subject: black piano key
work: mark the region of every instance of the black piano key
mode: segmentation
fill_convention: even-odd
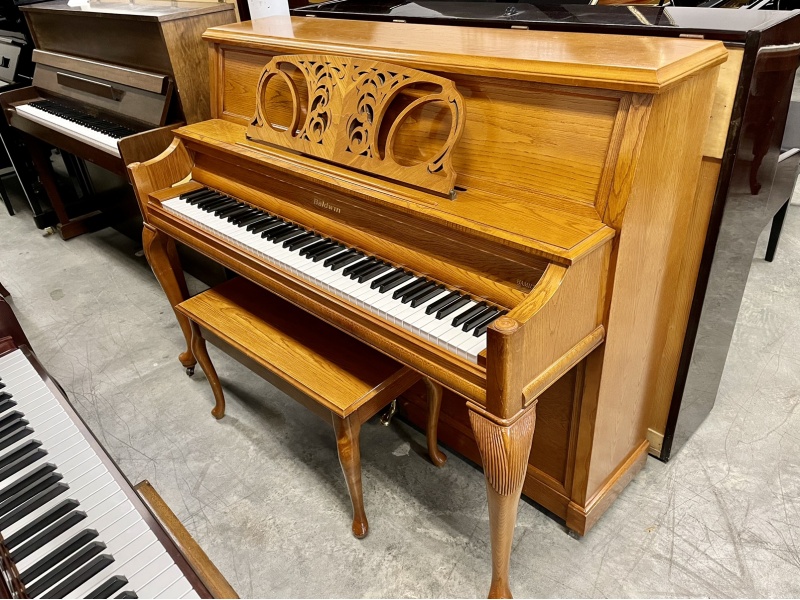
[[[226,215],[229,222],[234,222],[237,218],[250,213],[252,210],[252,208],[248,206],[241,206],[236,210]]]
[[[343,269],[342,274],[344,276],[348,276],[355,272],[362,270],[367,267],[376,263],[375,259],[367,257],[363,260],[349,264],[346,268]]]
[[[408,282],[414,278],[413,274],[405,272],[403,272],[401,276],[393,279],[381,285],[378,289],[380,293],[385,293],[403,284]]]
[[[0,506],[0,517],[7,514],[52,486],[63,478],[60,473],[50,473],[31,484],[3,502]]]
[[[33,429],[29,427],[23,427],[0,438],[0,452],[18,441],[27,437],[33,434]]]
[[[225,217],[230,214],[241,208],[243,208],[242,204],[234,200],[231,200],[231,203],[219,207],[214,211],[214,215],[221,218]]]
[[[4,468],[0,469],[0,482],[12,476],[20,470],[47,455],[46,451],[39,448],[40,442],[35,440],[31,440],[9,455],[16,458],[7,464]],[[6,458],[5,456],[0,462],[5,462]]]
[[[207,205],[216,202],[226,199],[227,197],[215,191],[211,190],[209,195],[199,199],[196,203],[195,206],[199,208],[202,208]]]
[[[24,543],[31,537],[31,543],[37,534],[61,518],[79,507],[78,501],[73,499],[67,499],[57,505],[12,535],[5,539],[5,545],[10,550]],[[25,547],[21,545],[20,550]]]
[[[351,279],[355,279],[379,265],[383,263],[374,258],[371,258],[363,262],[358,265],[354,265],[355,267],[350,271],[349,276]],[[347,270],[343,271],[343,275],[348,275]]]
[[[380,275],[393,268],[392,266],[384,263],[382,263],[360,274],[357,279],[359,283],[364,283],[371,280]]]
[[[227,206],[230,201],[229,199],[222,197],[218,197],[209,200],[205,202],[198,203],[197,207],[207,212],[212,212],[219,208],[223,206]]]
[[[285,241],[282,245],[292,251],[298,250],[313,243],[315,243],[321,239],[318,235],[310,232],[293,239]]]
[[[439,310],[436,314],[436,319],[443,319],[459,309],[464,306],[468,304],[471,300],[468,296],[463,296],[454,302],[447,305]]]
[[[431,314],[455,302],[463,296],[458,292],[453,292],[436,301],[430,304],[426,309],[426,314]]]
[[[0,423],[0,439],[1,439],[23,428],[30,423],[18,411],[14,411],[8,415],[13,418],[3,419]]]
[[[314,263],[318,262],[329,257],[336,256],[342,253],[345,247],[339,244],[335,244],[335,245],[320,252],[315,253],[311,258]]]
[[[65,493],[68,489],[67,485],[59,482],[42,491],[0,519],[0,531],[11,525],[51,500]]]
[[[4,389],[6,386],[6,384],[1,381],[0,382],[0,390]]]
[[[332,246],[330,245],[334,243],[330,239],[326,238],[321,238],[320,240],[311,245],[304,247],[299,253],[300,256],[307,256],[313,252]]]
[[[247,216],[239,220],[237,224],[241,227],[246,227],[252,224],[256,224],[260,222],[265,219],[271,216],[267,214],[260,210],[256,210],[252,216]]]
[[[0,416],[0,433],[4,430],[10,425],[15,423],[19,420],[24,418],[24,414],[16,410]]]
[[[275,238],[291,232],[298,232],[299,228],[292,224],[284,224],[283,226],[274,228],[263,232],[261,237],[271,241],[275,239]]]
[[[462,330],[466,332],[470,331],[478,324],[482,322],[485,317],[499,313],[499,310],[493,307],[489,307],[467,320],[463,325]]]
[[[426,285],[414,290],[407,293],[401,297],[401,303],[409,303],[418,297],[428,292],[437,288],[437,284],[433,282],[428,281]]]
[[[279,220],[277,223],[269,225],[263,229],[261,233],[261,237],[267,239],[271,239],[276,236],[291,230],[294,228],[294,225],[284,222],[286,221]]]
[[[41,446],[41,442],[35,440],[31,440],[25,444],[6,454],[0,455],[0,474],[7,467],[27,453]]]
[[[432,289],[422,294],[418,294],[410,303],[411,307],[416,308],[424,304],[430,300],[436,297],[445,292],[445,287],[439,285]]]
[[[80,569],[106,548],[102,542],[92,542],[84,547],[67,560],[61,563],[58,567],[41,577],[31,585],[26,587],[27,594],[31,597],[36,597],[41,595],[55,586],[67,580]],[[64,594],[59,595],[54,587],[47,595],[48,598],[58,598],[63,596]]]
[[[55,539],[85,519],[87,515],[83,512],[74,510],[69,513],[33,537],[26,543],[10,553],[12,560],[19,562]]]
[[[330,257],[325,260],[323,264],[325,267],[329,267],[337,262],[341,262],[346,260],[350,258],[358,259],[361,255],[358,251],[351,249],[347,250],[347,251],[335,256]]]
[[[233,217],[229,216],[229,221],[234,224],[238,226],[242,226],[242,223],[248,222],[253,219],[261,216],[265,213],[257,209],[253,209],[251,206],[246,212],[240,214]]]
[[[427,286],[430,282],[423,278],[416,278],[406,285],[398,289],[393,293],[392,298],[394,299],[398,299],[416,291],[422,288]]]
[[[12,396],[9,394],[4,392],[0,394],[0,414],[4,413],[5,411],[9,410],[15,406],[16,406],[16,402],[12,400]]]
[[[276,217],[271,217],[264,220],[253,224],[252,230],[249,226],[248,229],[251,233],[255,235],[263,232],[268,230],[268,229],[284,225],[284,221]]]
[[[335,271],[344,267],[346,267],[357,261],[359,261],[365,257],[362,253],[355,251],[351,256],[346,253],[331,257],[324,262],[323,263],[324,266],[328,266],[331,270]],[[327,265],[327,260],[332,261]]]
[[[397,269],[393,268],[389,273],[385,273],[373,281],[370,285],[371,289],[375,289],[383,284],[393,280],[401,277],[404,273],[401,269]]]
[[[288,240],[293,239],[305,233],[304,229],[296,227],[286,232],[275,236],[271,238],[272,242],[276,244],[281,243]]]
[[[112,577],[86,596],[87,599],[99,599],[110,598],[113,594],[126,586],[128,581],[124,576],[116,575]]]
[[[508,313],[505,311],[499,311],[495,314],[486,316],[481,322],[477,324],[475,330],[472,334],[476,337],[483,335],[491,324],[493,322],[498,318]]]
[[[452,322],[453,327],[457,327],[461,325],[473,317],[481,313],[485,310],[487,306],[485,302],[481,302],[457,315]]]
[[[117,599],[132,599],[134,600],[138,598],[138,597],[135,592],[131,591],[127,591],[122,593],[115,597]]]
[[[203,187],[180,195],[181,199],[193,205],[197,199],[201,198],[206,195],[213,193],[213,191],[207,188]]]
[[[73,536],[21,573],[20,577],[23,583],[27,584],[57,565],[69,556],[85,546],[98,537],[97,531],[92,529],[87,529]]]
[[[36,481],[50,473],[56,469],[55,465],[48,463],[37,468],[26,476],[21,479],[14,482],[5,488],[0,493],[0,502],[3,502],[21,491]]]

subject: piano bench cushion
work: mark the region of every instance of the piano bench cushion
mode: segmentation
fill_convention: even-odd
[[[419,374],[277,296],[239,276],[180,303],[176,309],[199,326],[210,341],[221,345],[224,350],[235,350],[232,355],[273,376],[268,378],[274,382],[276,377],[293,389],[289,390],[283,385],[278,385],[300,401],[294,391],[342,419],[358,412],[358,421],[365,421],[422,378]]]

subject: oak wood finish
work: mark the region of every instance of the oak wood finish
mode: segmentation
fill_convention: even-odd
[[[421,379],[420,375],[389,358],[366,347],[349,336],[316,319],[309,319],[296,307],[241,278],[236,278],[182,302],[175,308],[191,322],[193,351],[212,387],[216,402],[212,415],[218,419],[224,417],[225,403],[221,384],[206,349],[203,331],[224,348],[232,348],[284,383],[291,391],[290,395],[333,424],[340,461],[353,505],[352,533],[360,539],[368,534],[368,522],[365,514],[361,481],[359,434],[361,426],[400,394]],[[432,425],[427,433],[429,455],[433,463],[441,467],[446,459],[437,447],[436,432],[442,387],[423,378],[428,391],[428,421]]]
[[[141,480],[134,488],[146,506],[157,518],[175,545],[186,559],[202,582],[214,598],[239,598],[236,592],[183,525],[174,513],[155,490],[148,480]]]
[[[483,458],[489,495],[493,564],[492,595],[509,595],[508,562],[519,495],[524,488],[585,532],[640,466],[646,451],[647,403],[657,379],[658,343],[665,338],[667,282],[694,204],[703,143],[720,65],[728,54],[719,42],[604,36],[602,53],[594,36],[339,21],[334,28],[311,19],[272,19],[210,30],[213,111],[216,119],[176,130],[177,141],[163,158],[130,166],[134,179],[163,184],[139,195],[152,228],[194,248],[318,318],[450,389],[442,396],[442,433],[457,431],[455,447]],[[453,81],[464,99],[464,134],[452,150],[458,195],[454,201],[279,147],[246,141],[246,128],[255,113],[257,83],[265,64],[283,55],[334,54],[426,71]],[[165,210],[160,202],[201,185],[212,187],[384,259],[510,310],[488,328],[488,348],[476,365],[252,256]],[[438,147],[447,137],[441,110],[419,114],[420,128],[398,137],[395,152],[413,159],[417,147]],[[268,94],[278,116],[293,124],[291,87]],[[550,428],[534,437],[535,410]]]

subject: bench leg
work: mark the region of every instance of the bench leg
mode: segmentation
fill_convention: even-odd
[[[443,467],[448,457],[438,449],[438,425],[442,396],[442,387],[437,383],[424,376],[423,380],[425,384],[427,392],[428,410],[428,416],[426,432],[428,451],[431,461],[438,467]]]
[[[356,420],[349,418],[341,418],[333,414],[332,420],[337,440],[337,446],[339,459],[347,484],[353,507],[353,516],[352,531],[354,536],[360,539],[365,537],[368,532],[368,523],[364,508],[361,475],[360,450],[360,443],[359,439],[361,424]]]
[[[195,322],[190,321],[190,325],[192,334],[191,343],[191,349],[194,356],[199,363],[212,389],[215,399],[215,406],[210,413],[217,419],[221,419],[225,413],[225,400],[220,381],[208,354],[205,340],[199,327]]]
[[[765,256],[765,259],[768,263],[773,261],[780,237],[784,221],[791,198],[789,198],[783,206],[778,211],[773,218],[770,231],[768,243]]]

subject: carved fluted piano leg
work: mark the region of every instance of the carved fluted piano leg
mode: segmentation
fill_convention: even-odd
[[[428,452],[431,460],[437,467],[443,467],[448,457],[438,449],[438,423],[441,405],[442,395],[442,387],[437,383],[424,376],[423,380],[425,384],[427,392],[428,410],[428,416],[426,432]]]
[[[492,556],[492,579],[489,598],[511,598],[509,575],[510,557],[518,507],[530,452],[535,423],[535,403],[526,408],[512,423],[501,425],[471,409],[468,414],[482,458],[487,488]]]
[[[225,413],[225,401],[221,383],[207,351],[206,342],[199,327],[194,321],[190,322],[192,332],[191,345],[191,349],[195,357],[199,363],[212,389],[215,400],[215,406],[210,413],[217,419],[221,419]]]
[[[365,537],[368,532],[368,523],[365,512],[363,499],[360,456],[360,443],[359,439],[361,424],[354,418],[341,418],[333,414],[332,420],[337,440],[337,446],[340,463],[346,480],[353,508],[353,514],[352,531],[354,536],[360,539]]]
[[[174,241],[163,234],[145,224],[143,231],[143,247],[145,255],[155,275],[173,308],[188,297],[188,291],[184,275],[177,256]],[[187,350],[179,355],[179,360],[186,369],[188,374],[192,374],[197,361],[196,361],[191,349],[192,332],[189,320],[183,315],[176,311],[175,314],[186,341]]]

